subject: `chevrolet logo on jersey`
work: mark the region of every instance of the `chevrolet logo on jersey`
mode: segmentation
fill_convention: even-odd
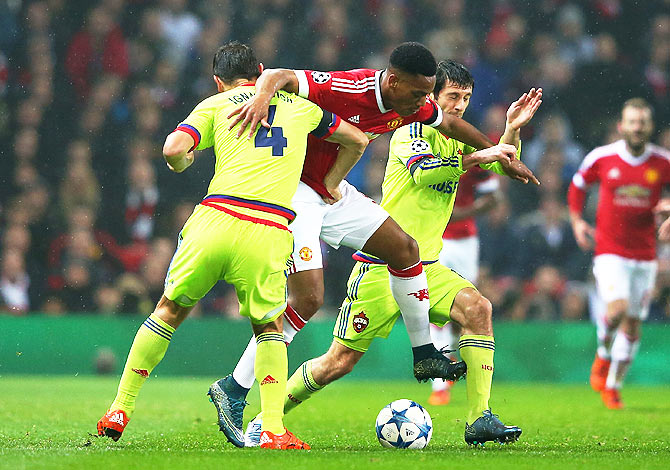
[[[392,130],[402,125],[403,119],[402,117],[399,117],[392,120],[387,123],[387,127]]]
[[[621,186],[616,189],[615,194],[618,196],[640,198],[645,198],[650,196],[651,190],[645,187],[637,185],[624,185],[626,186]]]

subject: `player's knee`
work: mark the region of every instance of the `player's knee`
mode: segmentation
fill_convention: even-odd
[[[302,318],[307,319],[311,318],[322,306],[324,302],[324,298],[323,293],[311,292],[304,292],[292,297],[290,304]]]
[[[492,304],[487,298],[479,294],[465,309],[465,314],[469,324],[478,329],[489,329],[491,325],[492,315]]]
[[[619,322],[623,321],[626,318],[628,310],[628,301],[621,299],[612,302],[608,304],[607,309],[607,316],[610,321]]]
[[[418,243],[410,236],[403,232],[398,239],[398,242],[394,244],[391,256],[387,257],[387,261],[392,268],[399,269],[403,269],[411,266],[417,262],[420,259]]]
[[[176,328],[181,324],[191,311],[192,307],[183,307],[170,300],[163,296],[159,301],[153,313],[156,315],[168,324]]]
[[[625,316],[621,324],[621,330],[627,335],[631,337],[635,337],[636,338],[640,336],[641,328],[641,320],[635,317]]]

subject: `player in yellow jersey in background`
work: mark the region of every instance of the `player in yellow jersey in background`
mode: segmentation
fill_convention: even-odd
[[[261,447],[281,449],[310,449],[307,445],[285,429],[282,418],[288,365],[282,330],[282,314],[286,307],[286,269],[293,247],[292,235],[287,226],[296,217],[290,206],[303,167],[308,133],[341,144],[337,162],[323,180],[334,200],[339,199],[338,186],[363,153],[368,141],[362,132],[312,103],[290,93],[279,91],[272,97],[268,119],[271,128],[260,127],[251,139],[237,139],[237,129],[228,130],[230,111],[255,95],[254,84],[262,69],[251,48],[236,41],[220,47],[214,58],[214,79],[219,93],[202,101],[166,140],[163,150],[169,169],[181,173],[193,163],[195,150],[202,150],[213,146],[216,158],[215,171],[206,196],[186,222],[180,234],[177,249],[168,269],[164,293],[156,308],[138,331],[128,357],[114,402],[98,424],[98,433],[119,440],[135,407],[135,401],[141,387],[164,355],[174,332],[195,305],[220,279],[235,287],[240,305],[240,314],[249,318],[258,346],[255,370],[261,393],[261,407],[268,421],[263,426]],[[243,446],[241,436],[227,436],[234,445]]]
[[[477,291],[473,284],[455,272],[437,262],[442,248],[442,234],[452,212],[460,177],[470,168],[476,165],[506,175],[500,163],[512,150],[520,151],[519,129],[530,121],[541,103],[542,91],[532,89],[509,107],[505,131],[499,145],[480,151],[445,136],[434,129],[416,122],[394,132],[382,188],[383,196],[381,205],[418,244],[428,279],[431,323],[441,326],[450,321],[456,322],[462,330],[459,346],[461,356],[467,365],[466,383],[468,404],[465,439],[468,444],[482,444],[487,441],[509,442],[518,440],[522,429],[516,426],[505,426],[489,408],[495,344],[493,336],[491,303]],[[387,280],[385,261],[358,251],[353,257],[359,262],[354,267],[348,282],[347,298],[343,302],[333,333],[334,339],[329,350],[323,356],[304,362],[289,380],[285,405],[286,413],[325,386],[350,372],[376,337],[387,337],[400,314],[400,310],[391,293]],[[467,107],[472,93],[473,79],[466,67],[451,60],[438,63],[434,99],[445,113],[461,116]],[[265,419],[261,415],[250,422],[245,437],[246,446],[258,443],[259,426]],[[531,181],[540,184],[532,175]]]

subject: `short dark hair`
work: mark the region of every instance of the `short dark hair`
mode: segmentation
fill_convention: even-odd
[[[436,81],[434,91],[436,97],[447,83],[462,88],[474,87],[474,79],[469,70],[464,65],[452,60],[444,60],[437,63]]]
[[[260,74],[259,69],[259,63],[251,47],[236,41],[232,41],[225,44],[218,49],[213,60],[213,73],[223,81],[229,83],[236,79],[242,78],[247,79],[257,78]]]
[[[411,74],[419,74],[424,76],[431,77],[435,75],[437,67],[436,61],[433,55],[423,44],[416,42],[405,42],[396,47],[392,52],[389,61],[389,66]]]

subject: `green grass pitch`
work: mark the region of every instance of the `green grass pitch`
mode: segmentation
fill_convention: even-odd
[[[381,408],[394,399],[407,397],[426,405],[429,385],[409,382],[373,382],[342,380],[326,389],[285,417],[287,426],[313,446],[311,451],[266,451],[258,449],[238,449],[227,443],[215,424],[215,413],[205,394],[213,378],[151,378],[142,391],[135,414],[121,440],[116,442],[94,436],[96,422],[112,400],[117,383],[116,378],[9,376],[0,376],[0,469],[201,469],[302,468],[311,470],[380,468],[427,469],[637,469],[670,469],[670,388],[630,386],[622,393],[627,409],[620,411],[607,411],[589,386],[516,383],[495,383],[491,405],[504,421],[520,425],[524,431],[519,442],[503,446],[489,442],[485,448],[468,448],[463,441],[465,387],[461,382],[454,387],[452,403],[445,407],[427,407],[433,419],[434,431],[431,443],[425,450],[382,449],[374,433],[375,418]],[[259,409],[257,391],[253,388],[245,421]]]

